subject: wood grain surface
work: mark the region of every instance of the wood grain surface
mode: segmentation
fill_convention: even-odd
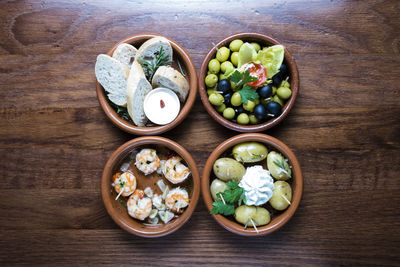
[[[75,1],[0,1],[0,265],[28,264],[63,265],[93,265],[97,264],[174,266],[215,265],[400,265],[400,5],[398,1],[219,1]],[[286,120],[266,133],[283,141],[296,153],[302,167],[304,179],[304,194],[299,208],[290,222],[277,232],[258,238],[246,238],[234,235],[218,225],[208,213],[201,198],[192,217],[184,227],[169,236],[150,240],[131,235],[119,228],[106,213],[100,195],[100,177],[106,160],[117,147],[134,137],[113,126],[100,108],[95,91],[94,65],[97,54],[106,52],[118,41],[132,34],[147,32],[163,34],[180,43],[189,52],[198,70],[205,55],[214,43],[231,33],[253,31],[270,35],[283,43],[296,58],[300,75],[300,92],[297,102]],[[201,172],[209,154],[222,141],[237,134],[213,122],[198,98],[189,116],[179,127],[163,135],[178,142],[191,152]]]

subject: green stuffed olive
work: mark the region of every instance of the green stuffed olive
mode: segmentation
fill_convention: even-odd
[[[287,180],[292,177],[291,176],[291,170],[289,165],[281,154],[274,151],[273,151],[268,154],[267,161],[267,166],[270,173],[276,180],[283,180],[283,181]]]
[[[245,172],[245,167],[239,162],[233,159],[229,158],[221,158],[217,160],[216,160],[213,166],[213,170],[216,176],[223,181],[235,180],[239,182],[242,178]]]
[[[270,200],[269,201],[270,205],[275,209],[280,211],[284,210],[291,204],[292,196],[292,191],[291,187],[287,182],[283,181],[276,181],[274,184],[273,194]]]
[[[226,183],[218,179],[214,179],[210,186],[210,191],[213,199],[215,200],[219,199],[219,196],[216,194],[224,192],[227,188],[227,187]]]
[[[255,227],[256,226],[260,226],[268,224],[270,221],[270,214],[268,210],[262,207],[249,206],[245,205],[242,205],[235,209],[234,217],[239,223],[252,227],[254,222]],[[251,221],[252,219],[253,223]]]
[[[233,157],[238,161],[248,163],[258,162],[265,159],[267,157],[268,153],[267,147],[260,143],[256,142],[246,142],[234,146],[233,151],[232,149],[233,155]]]

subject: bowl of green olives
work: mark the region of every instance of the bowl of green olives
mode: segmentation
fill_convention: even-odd
[[[201,188],[202,196],[206,206],[213,217],[222,227],[233,233],[244,236],[258,236],[268,234],[280,228],[288,222],[298,208],[301,199],[303,188],[303,180],[300,165],[294,153],[283,143],[277,139],[268,135],[257,133],[245,133],[233,137],[220,144],[210,155],[203,170],[201,182]]]
[[[219,123],[230,129],[241,132],[257,132],[266,130],[278,124],[288,115],[294,104],[299,91],[299,76],[297,66],[293,57],[287,49],[276,40],[266,35],[259,33],[237,33],[223,39],[213,46],[207,54],[201,65],[199,79],[199,91],[202,102],[210,116]]]

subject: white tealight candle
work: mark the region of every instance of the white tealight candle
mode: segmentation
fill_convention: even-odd
[[[171,122],[178,116],[180,109],[180,104],[179,99],[175,93],[171,90],[166,88],[159,87],[149,92],[146,96],[144,100],[144,110],[145,114],[150,121],[154,123],[159,125],[163,125],[167,124]]]

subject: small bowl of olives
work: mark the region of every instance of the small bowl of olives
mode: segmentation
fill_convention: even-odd
[[[219,123],[228,128],[240,132],[257,132],[266,130],[276,125],[286,117],[293,106],[299,91],[299,76],[297,66],[293,57],[288,50],[275,39],[260,33],[237,33],[223,39],[215,45],[207,54],[201,65],[199,79],[199,91],[202,102],[210,116]]]
[[[203,170],[201,182],[201,188],[202,196],[206,206],[213,217],[221,226],[233,233],[244,236],[258,236],[268,234],[278,229],[288,222],[298,208],[301,199],[303,188],[303,180],[300,165],[294,153],[281,141],[268,135],[257,133],[247,133],[235,136],[221,143],[210,155]]]

